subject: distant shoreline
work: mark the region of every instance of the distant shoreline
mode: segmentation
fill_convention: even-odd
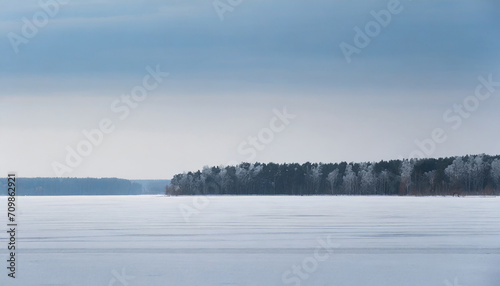
[[[115,178],[29,178],[17,177],[17,196],[63,196],[86,195],[143,195],[147,194],[152,195],[165,194],[165,187],[171,180],[130,180]],[[7,195],[7,178],[0,178],[0,195]]]

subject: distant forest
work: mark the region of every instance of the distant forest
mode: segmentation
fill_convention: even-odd
[[[164,194],[165,186],[170,181],[166,180],[137,180],[133,181],[115,178],[28,178],[18,177],[16,180],[16,195],[21,196],[27,195],[32,196],[46,196],[69,195],[128,195],[151,194]],[[6,177],[0,180],[0,195],[6,195],[8,187]]]
[[[262,163],[243,163],[236,166],[214,167],[205,167],[201,170],[175,175],[166,189],[166,195],[210,195],[214,194],[243,195],[402,195],[422,196],[427,195],[500,195],[500,156],[491,156],[482,154],[457,157],[383,161],[377,162],[353,163],[306,163],[302,164],[292,163],[288,164]]]

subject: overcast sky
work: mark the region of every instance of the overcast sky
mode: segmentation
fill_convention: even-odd
[[[0,1],[0,174],[12,171],[27,177],[116,177],[134,179],[168,179],[177,173],[199,169],[206,165],[224,165],[245,161],[274,162],[309,162],[372,161],[405,158],[417,154],[434,157],[483,153],[500,154],[500,83],[500,30],[500,1],[425,0],[339,1],[258,0],[230,1],[202,1],[89,1],[69,0],[62,6],[53,0],[51,5],[41,6],[38,1]],[[103,120],[108,132],[90,142],[83,133],[98,128]],[[479,85],[489,81],[489,86],[480,87],[481,100],[475,95]],[[126,103],[123,96],[136,92],[137,96]],[[352,48],[347,61],[341,46]],[[383,25],[376,23],[372,11],[376,12]],[[429,144],[433,132],[439,135]],[[427,143],[420,146],[415,141]]]

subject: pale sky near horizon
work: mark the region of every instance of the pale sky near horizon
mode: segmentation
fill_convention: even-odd
[[[0,177],[13,170],[23,177],[116,177],[132,179],[169,179],[176,173],[199,170],[206,165],[225,165],[243,161],[274,162],[309,162],[372,161],[406,158],[416,150],[425,151],[415,142],[429,139],[436,128],[442,129],[441,141],[426,153],[426,158],[484,153],[500,155],[500,32],[500,1],[439,1],[379,0],[365,1],[245,0],[219,17],[212,0],[182,1],[91,1],[69,0],[63,5],[41,7],[38,1],[0,1]],[[91,151],[72,166],[67,161],[68,154],[86,139],[83,132],[98,128],[101,120],[109,120],[114,128],[93,146]],[[373,11],[388,10],[388,5],[396,5],[398,11],[383,25],[364,47],[355,47],[356,26],[373,35]],[[169,74],[158,83],[150,75],[145,82],[152,89],[139,101],[125,103],[122,96],[143,89],[145,76],[151,74],[151,68]],[[476,90],[481,78],[494,83],[480,89],[481,94],[492,93],[489,98],[476,99]],[[294,116],[285,124],[275,119],[277,110],[284,110]],[[348,62],[340,47],[343,42],[357,49]],[[249,136],[259,137],[259,132],[264,140],[258,149],[250,144]],[[68,167],[62,174],[55,171],[55,165]],[[458,111],[458,104],[469,105],[469,110]],[[28,28],[35,24],[36,32]]]

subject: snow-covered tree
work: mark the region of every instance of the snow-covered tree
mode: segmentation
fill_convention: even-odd
[[[210,187],[214,187],[216,185],[214,179],[214,177],[212,173],[212,169],[210,167],[206,166],[204,166],[201,172],[200,179],[201,185],[201,189],[204,194],[206,194],[209,192],[210,188]]]
[[[373,164],[362,164],[360,168],[359,175],[361,181],[360,184],[361,188],[361,192],[365,194],[374,192],[376,188],[375,183],[376,183],[376,179],[373,170]]]
[[[235,167],[235,176],[236,184],[238,189],[238,193],[249,192],[252,190],[252,183],[262,170],[264,165],[260,165],[244,163]]]
[[[262,171],[263,167],[262,165],[255,166],[255,164],[251,164],[250,167],[251,177],[254,178]]]
[[[235,167],[235,174],[237,182],[237,193],[241,194],[246,189],[248,184],[250,180],[250,175],[248,169],[244,168],[242,164]]]
[[[330,185],[330,189],[332,194],[334,194],[334,192],[335,184],[337,183],[339,174],[339,170],[337,169],[334,170],[328,174],[327,179]]]
[[[456,157],[452,163],[445,170],[445,174],[449,179],[452,186],[452,188],[458,189],[462,187],[468,188],[467,187],[468,167],[461,157]]]
[[[414,167],[414,162],[415,161],[406,159],[402,161],[400,170],[401,182],[405,188],[406,194],[408,194],[410,189],[411,184],[412,186],[412,181],[411,177]]]
[[[485,172],[486,170],[486,165],[483,159],[485,157],[482,155],[478,155],[476,156],[471,156],[469,160],[469,174],[472,187],[473,190],[477,192],[482,191],[484,187],[484,183],[486,176]]]
[[[357,181],[357,177],[356,173],[352,170],[352,165],[350,164],[346,166],[345,175],[344,173],[343,180],[344,188],[347,193],[347,194],[351,194],[355,192],[356,190]]]

